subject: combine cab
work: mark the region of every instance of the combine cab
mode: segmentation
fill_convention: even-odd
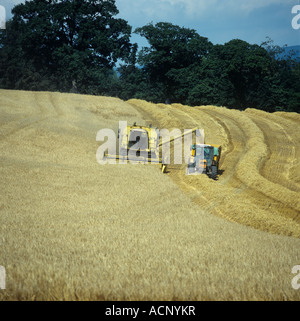
[[[159,132],[157,128],[147,127],[143,126],[139,126],[134,123],[134,125],[125,127],[122,132],[118,131],[118,137],[121,141],[120,148],[120,155],[124,157],[128,156],[128,160],[129,159],[133,160],[138,157],[143,157],[145,161],[159,161]]]
[[[217,178],[219,167],[219,163],[221,152],[221,146],[217,145],[200,144],[198,145],[191,145],[191,155],[189,159],[186,172],[189,174],[197,174],[204,173],[213,179]]]

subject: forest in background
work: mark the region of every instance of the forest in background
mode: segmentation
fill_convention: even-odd
[[[222,45],[211,43],[209,39],[198,34],[195,30],[175,25],[169,22],[149,23],[142,27],[133,30],[126,20],[115,17],[119,12],[114,0],[32,0],[15,6],[12,11],[13,16],[6,24],[6,30],[0,30],[0,88],[22,90],[71,92],[96,95],[118,97],[124,100],[133,98],[142,99],[156,103],[163,102],[179,103],[192,106],[207,105],[223,106],[243,110],[247,108],[255,108],[270,112],[279,111],[300,112],[300,62],[295,53],[277,45],[268,37],[259,46],[239,39],[234,39]],[[147,39],[148,46],[139,49],[137,44],[130,41],[133,32]]]

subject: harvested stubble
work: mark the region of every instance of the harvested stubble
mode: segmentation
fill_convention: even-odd
[[[223,208],[207,192],[200,196],[207,199],[202,208],[190,200],[198,197],[197,193],[216,190],[224,204],[237,204],[235,189],[232,185],[211,181],[204,177],[186,177],[183,173],[162,175],[157,166],[137,165],[99,165],[96,161],[96,152],[100,143],[96,142],[96,132],[103,127],[117,129],[119,119],[145,123],[144,117],[129,104],[117,99],[57,93],[10,91],[0,90],[1,145],[0,263],[6,268],[7,275],[6,290],[0,292],[0,299],[9,300],[192,300],[299,300],[299,293],[292,288],[292,267],[300,262],[300,240],[292,237],[274,235],[231,222],[234,218],[226,211],[229,221],[211,214],[215,210]],[[165,112],[172,118],[172,107],[165,106],[161,115],[166,123]],[[240,204],[240,212],[249,211],[246,206],[252,206],[251,199],[247,199],[247,203]],[[218,133],[211,127],[210,135],[222,139],[220,126]],[[181,119],[173,119],[173,126],[185,122]],[[181,191],[185,187],[190,192],[187,196]],[[159,112],[155,105],[151,105],[155,113]],[[184,113],[178,110],[177,115]],[[151,107],[147,111],[151,115]]]

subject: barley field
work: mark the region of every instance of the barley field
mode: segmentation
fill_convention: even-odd
[[[56,93],[0,90],[0,169],[1,173],[0,224],[0,265],[6,269],[6,290],[0,290],[0,300],[45,300],[49,301],[74,300],[286,300],[300,301],[300,291],[292,288],[292,268],[300,263],[300,215],[299,114],[276,113],[270,114],[252,109],[243,112],[210,106],[191,107],[179,105],[152,104],[141,100],[130,100],[126,102],[116,98]],[[170,165],[166,174],[162,174],[157,165],[128,164],[124,165],[99,165],[96,159],[96,152],[101,143],[96,141],[97,131],[103,128],[111,128],[117,133],[119,120],[170,129],[174,128],[187,129],[197,126],[205,130],[205,142],[222,144],[221,174],[216,182],[205,176],[185,176],[184,165]]]

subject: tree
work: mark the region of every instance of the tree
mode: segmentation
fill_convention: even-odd
[[[226,64],[216,53],[219,51],[213,49],[207,58],[203,60],[202,65],[197,68],[193,68],[193,72],[189,73],[193,76],[193,81],[189,82],[189,89],[186,103],[193,106],[198,105],[211,105],[233,107],[235,102],[234,97],[234,88],[225,71]]]
[[[288,50],[286,44],[282,47],[275,45],[273,40],[267,36],[267,40],[260,45],[267,51],[273,62],[273,73],[269,80],[269,85],[270,99],[273,103],[271,110],[291,111],[300,112],[300,85],[299,80],[300,62],[297,58],[294,50]]]
[[[118,59],[124,59],[129,55],[131,48],[130,38],[131,28],[125,20],[114,18],[119,13],[114,0],[32,0],[16,6],[12,9],[13,17],[7,28],[7,39],[1,36],[2,51],[7,52],[15,50],[19,52],[18,56],[25,65],[30,61],[32,71],[46,73],[55,83],[55,87],[60,90],[69,91],[75,82],[80,93],[101,93],[106,87],[106,79]],[[19,74],[23,74],[22,66],[19,66]]]
[[[179,102],[186,98],[181,96],[186,96],[180,89],[181,82],[180,75],[188,68],[192,65],[201,64],[202,57],[206,56],[213,45],[207,39],[197,34],[195,30],[181,27],[165,22],[160,22],[155,25],[151,24],[136,29],[135,32],[146,38],[149,43],[150,47],[144,47],[139,54],[138,62],[149,75],[151,82],[159,83],[163,84],[165,99],[172,99]]]

